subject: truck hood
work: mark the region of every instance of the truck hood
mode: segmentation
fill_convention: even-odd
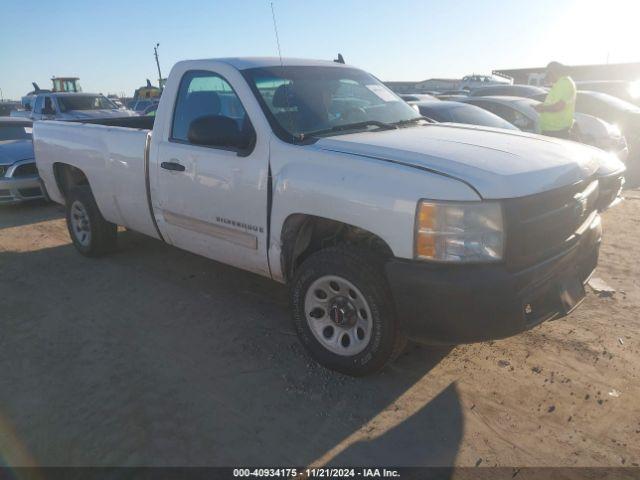
[[[431,124],[386,131],[374,131],[321,138],[315,146],[323,150],[367,157],[410,166],[452,177],[467,183],[484,199],[496,199],[520,197],[543,192],[571,184],[587,178],[594,174],[598,168],[601,156],[606,154],[597,149],[576,143],[526,133],[472,126]]]
[[[33,145],[31,140],[23,139],[25,140],[12,140],[0,141],[0,165],[10,165],[20,160],[29,159],[34,158]]]

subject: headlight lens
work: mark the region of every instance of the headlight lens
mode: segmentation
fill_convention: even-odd
[[[503,258],[504,246],[504,231],[502,210],[500,204],[495,202],[441,203],[429,201],[421,201],[418,205],[415,238],[415,257],[419,259],[444,262],[487,262],[498,261]]]

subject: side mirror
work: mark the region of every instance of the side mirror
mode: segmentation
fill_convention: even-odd
[[[250,134],[241,132],[236,121],[229,117],[217,115],[209,115],[200,117],[192,121],[188,130],[187,137],[190,143],[197,145],[208,146],[235,150],[239,153],[245,152],[251,148],[253,144],[255,135],[252,130]]]

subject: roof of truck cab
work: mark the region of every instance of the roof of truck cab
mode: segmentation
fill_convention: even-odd
[[[319,66],[348,67],[346,65],[329,60],[319,60],[296,58],[262,57],[232,57],[228,58],[220,58],[208,59],[211,61],[221,62],[226,63],[240,70],[256,68],[283,66]]]

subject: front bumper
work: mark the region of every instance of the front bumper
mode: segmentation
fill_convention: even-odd
[[[602,231],[599,215],[594,214],[586,229],[580,233],[580,239],[569,249],[554,257],[516,272],[509,271],[504,264],[466,265],[440,265],[417,261],[394,259],[386,263],[386,272],[402,327],[409,338],[426,343],[445,344],[469,343],[507,337],[529,329],[546,320],[566,315],[584,299],[584,286],[597,264]]]
[[[20,175],[20,167],[33,163],[33,160],[17,162],[9,167],[4,176],[0,176],[0,205],[17,203],[28,200],[32,200],[45,198],[41,181],[37,174],[29,175]]]

